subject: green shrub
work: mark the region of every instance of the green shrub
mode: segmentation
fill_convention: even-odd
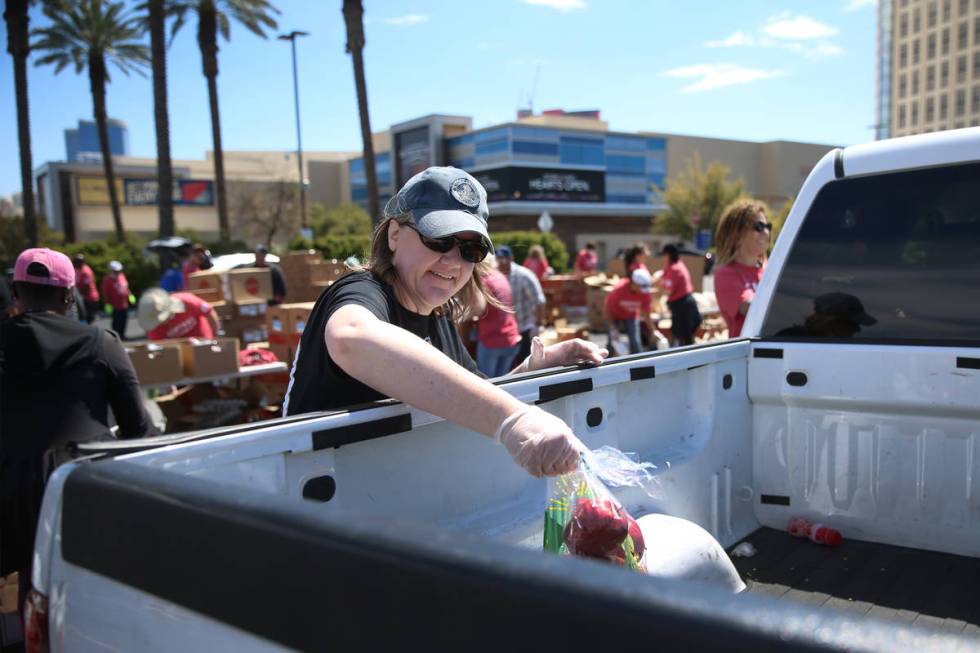
[[[148,257],[143,254],[144,243],[136,238],[131,238],[125,243],[118,243],[114,241],[92,241],[64,245],[58,249],[71,257],[80,252],[85,256],[86,263],[92,268],[98,285],[100,285],[103,277],[108,273],[108,261],[115,260],[121,262],[132,293],[138,298],[145,289],[159,285],[161,272],[155,257]]]
[[[334,259],[343,260],[351,256],[355,256],[362,261],[370,254],[371,237],[366,235],[328,235],[316,238],[312,243],[303,237],[295,237],[289,244],[289,250],[297,250],[316,249],[327,259]]]
[[[516,262],[523,263],[531,246],[536,245],[542,245],[549,263],[557,274],[568,270],[568,253],[564,244],[555,234],[532,231],[511,231],[491,233],[491,238],[495,246],[507,245],[512,249]]]

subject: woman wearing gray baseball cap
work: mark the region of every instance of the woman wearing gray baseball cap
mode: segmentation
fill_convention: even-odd
[[[373,237],[371,262],[338,280],[319,298],[308,321],[295,356],[284,412],[289,415],[346,407],[391,397],[491,437],[504,445],[514,460],[534,476],[555,475],[573,470],[584,447],[562,420],[523,402],[483,379],[462,343],[454,323],[475,307],[496,301],[485,291],[478,273],[492,247],[487,227],[486,192],[478,181],[464,171],[450,167],[431,167],[411,178],[389,202]],[[538,343],[531,355],[516,369],[520,372],[573,363],[600,363],[608,352],[584,340],[572,340],[545,348]]]

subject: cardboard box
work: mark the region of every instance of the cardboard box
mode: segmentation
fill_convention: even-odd
[[[7,614],[16,613],[18,598],[18,577],[18,572],[14,572],[5,577],[0,576],[0,614]]]
[[[266,313],[268,305],[268,300],[259,298],[248,300],[238,301],[233,304],[235,316],[243,317],[263,317]]]
[[[219,319],[223,322],[232,318],[235,317],[235,305],[223,300],[221,301],[213,302],[209,302]]]
[[[272,289],[271,271],[267,268],[243,268],[231,270],[227,273],[228,293],[232,302],[240,303],[259,298],[267,300],[273,298]]]
[[[217,302],[225,299],[224,280],[221,273],[208,271],[201,271],[189,274],[187,283],[187,290],[209,302]]]
[[[268,347],[271,352],[276,355],[276,357],[279,361],[291,364],[293,359],[294,349],[292,345],[287,343],[276,343],[270,342]]]
[[[301,336],[309,319],[315,303],[313,302],[308,302],[304,303],[296,303],[287,305],[288,309],[287,317],[289,326],[289,333],[294,335]]]
[[[323,261],[322,255],[316,250],[311,250],[301,251],[290,251],[284,256],[280,258],[279,266],[284,273]]]
[[[289,310],[289,304],[284,305],[270,306],[266,312],[266,327],[270,349],[273,344],[280,345],[288,344],[288,337],[290,329]]]
[[[239,343],[237,339],[228,337],[209,340],[187,339],[180,343],[182,360],[185,376],[190,377],[207,377],[238,373],[238,361]]]
[[[171,342],[155,343],[126,344],[126,350],[141,385],[158,385],[176,382],[184,377],[184,372],[179,345]]]

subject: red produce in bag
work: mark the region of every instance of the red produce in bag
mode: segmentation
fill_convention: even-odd
[[[633,569],[645,570],[644,561],[645,546],[637,523],[589,468],[583,459],[580,469],[554,479],[550,499],[545,514],[544,547],[546,551],[608,561]]]

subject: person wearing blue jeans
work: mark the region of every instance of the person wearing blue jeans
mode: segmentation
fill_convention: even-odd
[[[511,371],[513,361],[520,347],[520,343],[510,347],[495,348],[486,346],[478,342],[477,349],[477,366],[480,371],[487,375],[488,378],[493,378],[505,375]]]
[[[612,350],[619,331],[625,333],[628,339],[630,354],[640,353],[643,349],[640,333],[640,319],[636,318],[635,319],[619,320],[615,320],[609,332],[610,350]]]

